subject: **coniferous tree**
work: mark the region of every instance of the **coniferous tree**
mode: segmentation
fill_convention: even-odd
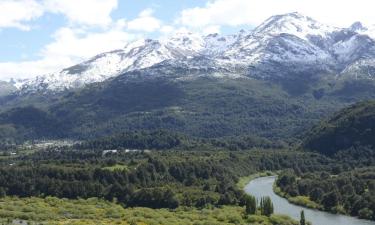
[[[273,214],[274,210],[273,204],[271,198],[267,196],[268,197],[263,197],[261,200],[260,208],[261,210],[261,214],[267,216],[271,216],[269,215]]]
[[[246,214],[250,215],[254,215],[256,212],[256,201],[255,197],[250,195],[246,195],[245,198]]]
[[[301,216],[300,221],[300,225],[306,225],[305,219],[304,210],[301,211],[301,215],[300,218]]]

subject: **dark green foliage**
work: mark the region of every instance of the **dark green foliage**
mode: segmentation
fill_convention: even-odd
[[[254,196],[248,195],[246,195],[244,196],[245,206],[246,207],[245,211],[247,215],[254,215],[256,212],[257,207],[256,198]]]
[[[337,206],[339,202],[338,195],[336,191],[332,191],[324,195],[323,198],[321,202],[325,210],[330,211],[334,208],[333,207]]]
[[[283,148],[286,143],[278,142],[273,142],[266,139],[253,136],[244,136],[209,139],[205,139],[189,137],[176,133],[165,130],[145,131],[141,131],[127,132],[117,135],[86,141],[75,146],[80,149],[155,149],[159,150],[174,149],[181,149],[185,150],[198,149],[218,149],[241,150],[247,150],[255,147],[270,148]]]
[[[368,219],[375,220],[375,216],[374,212],[375,206],[375,190],[374,186],[375,172],[374,167],[366,167],[358,169],[351,169],[349,164],[347,167],[348,171],[343,171],[339,173],[333,174],[336,170],[336,166],[332,165],[331,169],[326,169],[325,172],[301,173],[298,180],[292,172],[288,172],[280,175],[276,183],[280,190],[290,196],[298,196],[296,195],[308,196],[313,201],[319,204],[324,211],[345,213],[350,215]],[[341,161],[336,161],[338,165]]]
[[[62,94],[31,94],[23,96],[10,96],[0,99],[1,111],[6,113],[0,115],[0,124],[8,124],[17,128],[17,133],[32,139],[55,138],[59,137],[79,139],[90,139],[94,137],[109,136],[128,131],[146,130],[152,131],[161,129],[181,133],[189,137],[214,138],[233,136],[251,136],[256,138],[261,137],[273,141],[277,140],[287,142],[294,140],[295,136],[310,127],[322,118],[350,103],[369,98],[375,97],[375,92],[370,91],[375,85],[367,80],[365,94],[357,91],[348,98],[348,93],[340,89],[352,87],[356,89],[364,84],[360,80],[347,83],[340,81],[321,81],[314,79],[310,82],[307,75],[307,80],[273,81],[249,79],[201,78],[184,81],[175,81],[160,79],[145,79],[141,81],[135,81],[129,77],[138,77],[137,73],[120,76],[102,83],[92,84],[82,89],[66,91]],[[31,127],[24,129],[28,121],[22,120],[24,115],[11,109],[24,107],[24,105],[32,105],[36,108],[44,108],[49,123],[33,123]],[[9,116],[22,122],[15,126]],[[310,86],[304,88],[301,83]]]
[[[313,129],[307,134],[303,144],[303,148],[320,152],[328,155],[332,155],[340,150],[344,150],[352,148],[358,149],[359,148],[366,148],[367,145],[372,151],[375,147],[375,101],[369,101],[367,102],[361,102],[343,110],[338,113],[330,119],[321,123]]]
[[[304,215],[304,210],[301,211],[300,220],[300,225],[306,225],[305,214]]]
[[[50,150],[38,151],[32,154],[21,155],[11,158],[12,166],[8,165],[10,158],[0,158],[0,186],[8,196],[18,196],[22,197],[37,196],[53,196],[71,199],[97,197],[118,202],[126,206],[140,206],[156,208],[161,207],[174,208],[180,205],[185,206],[205,207],[207,205],[247,205],[248,212],[253,212],[253,200],[251,205],[247,204],[243,191],[237,188],[238,176],[244,176],[260,170],[291,168],[297,167],[309,171],[322,167],[321,162],[327,164],[334,163],[328,159],[314,154],[280,150],[276,151],[268,150],[264,151],[201,151],[166,151],[136,152],[128,153],[124,150],[117,153],[103,155],[101,150],[79,150],[54,148]]]
[[[184,146],[188,146],[188,139],[187,137],[166,131],[162,131],[158,131],[148,132],[149,131],[131,132],[123,133],[119,135],[103,138],[85,142],[77,146],[78,148],[83,149],[160,149],[170,149],[179,147]]]
[[[16,128],[18,132],[22,133],[24,137],[29,139],[41,137],[52,138],[57,138],[62,136],[66,131],[60,122],[52,115],[40,109],[36,108],[32,106],[27,106],[29,107],[15,108],[7,112],[0,115],[0,124],[4,124],[8,126],[0,125],[5,132],[13,132],[12,129]]]
[[[272,213],[273,215],[274,209],[273,204],[271,198],[267,196],[266,197],[262,197],[260,201],[260,207],[261,215],[264,215],[269,217]]]
[[[10,124],[3,124],[5,125],[0,125],[0,146],[2,149],[6,148],[11,145],[21,141],[23,137],[18,134],[17,130],[14,125]]]
[[[149,189],[142,189],[134,193],[130,200],[128,204],[128,206],[137,206],[153,208],[176,208],[179,206],[179,202],[176,198],[174,193],[169,189],[159,188],[151,188]]]
[[[358,214],[359,218],[364,219],[369,219],[373,218],[374,212],[374,211],[368,208],[364,208],[360,210],[359,209]]]

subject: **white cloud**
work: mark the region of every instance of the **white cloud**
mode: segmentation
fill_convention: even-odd
[[[139,14],[138,18],[135,19],[128,22],[128,29],[136,31],[153,32],[161,28],[161,21],[154,17],[153,16],[153,10],[151,9],[145,9]]]
[[[203,28],[201,33],[204,35],[212,34],[216,33],[220,33],[220,29],[221,29],[219,25],[210,25],[212,26],[208,26]]]
[[[0,62],[1,80],[12,78],[28,78],[57,71],[80,62],[101,53],[124,47],[129,41],[137,37],[136,35],[127,33],[121,29],[121,24],[119,25],[116,23],[114,27],[102,32],[88,32],[82,29],[65,27],[61,28],[53,35],[54,41],[44,47],[40,53],[40,60],[17,62]]]
[[[110,25],[113,22],[110,15],[113,10],[117,8],[118,0],[0,0],[0,28],[14,27],[23,30],[29,30],[30,28],[27,22],[38,18],[47,13],[61,14],[67,18],[72,25],[98,26],[103,27]]]
[[[46,74],[54,71],[58,68],[62,68],[67,67],[73,64],[73,61],[68,57],[61,58],[44,58],[40,60],[31,61],[15,62],[4,62],[0,63],[1,80],[8,80],[12,78],[19,78],[21,79],[33,77],[36,75]]]
[[[305,14],[325,23],[341,27],[345,27],[356,21],[361,21],[367,24],[375,24],[375,14],[372,12],[375,7],[375,2],[372,0],[314,0],[211,0],[203,7],[198,7],[186,9],[181,12],[179,17],[176,23],[186,26],[196,28],[204,28],[208,26],[222,26],[257,25],[272,15],[292,12],[296,11]]]
[[[96,55],[96,54],[124,47],[129,40],[134,39],[135,36],[124,31],[116,28],[103,32],[96,33],[86,32],[83,30],[65,27],[58,30],[54,35],[55,39],[54,43],[49,44],[43,49],[42,54],[45,57],[68,57],[81,60]]]
[[[110,14],[117,8],[119,0],[0,0],[0,29],[10,27],[26,30],[31,28],[32,21],[48,13],[63,15],[69,22],[60,28],[52,35],[53,41],[45,45],[39,52],[39,60],[16,62],[0,62],[1,79],[12,77],[28,77],[56,71],[103,52],[123,47],[129,41],[150,32],[155,32],[162,36],[167,36],[183,30],[194,30],[203,34],[219,32],[224,25],[233,27],[246,25],[256,26],[272,15],[298,11],[322,22],[342,27],[346,27],[356,21],[361,21],[367,24],[375,24],[374,0],[245,0],[208,0],[205,6],[185,9],[179,13],[175,23],[167,24],[155,17],[153,9],[145,9],[133,20],[121,19],[114,21]]]
[[[12,27],[17,28],[23,30],[30,30],[30,26],[26,23],[39,17],[43,14],[43,8],[40,4],[33,0],[0,0],[0,28],[7,28]]]
[[[27,61],[15,62],[0,62],[0,67],[1,79],[18,78],[28,78],[57,71],[80,62],[100,53],[120,48],[138,35],[129,33],[125,30],[129,23],[124,19],[113,21],[110,15],[113,10],[117,7],[117,0],[39,0],[38,2],[33,0],[0,0],[0,27],[16,27],[20,29],[27,29],[28,27],[22,22],[31,20],[41,16],[46,13],[62,14],[68,19],[69,23],[62,27],[52,34],[53,41],[45,45],[38,53],[39,59]],[[145,12],[139,16],[146,17],[150,17],[152,13]],[[1,14],[3,9],[8,9],[7,14]]]
[[[117,0],[44,0],[44,5],[47,11],[54,13],[60,13],[64,15],[68,18],[71,23],[76,24],[94,26],[108,26],[112,21],[110,14],[113,10],[117,8]]]

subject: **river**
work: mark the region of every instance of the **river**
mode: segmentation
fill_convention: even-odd
[[[284,214],[290,216],[290,217],[299,221],[300,215],[301,210],[304,210],[306,220],[312,222],[313,225],[375,225],[375,222],[371,221],[363,220],[348,216],[328,213],[322,211],[310,209],[289,203],[286,199],[279,196],[274,193],[273,188],[273,184],[277,178],[274,176],[269,177],[264,177],[255,179],[245,186],[245,192],[254,196],[258,199],[263,196],[269,196],[272,200],[274,205],[274,209],[275,213],[280,214]]]

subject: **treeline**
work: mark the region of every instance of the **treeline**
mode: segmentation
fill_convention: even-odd
[[[327,158],[309,153],[300,153],[288,151],[199,151],[159,151],[147,153],[143,152],[127,153],[123,151],[103,155],[101,150],[48,150],[9,159],[5,158],[0,159],[0,195],[4,195],[25,197],[34,196],[53,196],[71,199],[97,197],[118,202],[126,206],[139,206],[155,208],[174,208],[181,205],[187,206],[202,207],[208,205],[235,205],[244,204],[243,198],[245,193],[236,186],[239,176],[243,176],[263,170],[277,170],[287,168],[298,168],[304,171],[314,171],[318,168],[324,168],[323,164],[333,163]]]
[[[139,131],[127,132],[111,136],[90,140],[74,146],[79,149],[139,149],[143,150],[148,149],[164,150],[169,149],[194,150],[201,149],[215,149],[244,150],[257,147],[262,148],[283,148],[287,146],[286,143],[279,141],[271,141],[264,138],[253,136],[228,137],[219,139],[209,139],[188,137],[184,135],[164,130],[148,131],[143,130]]]
[[[237,204],[244,193],[235,188],[235,181],[229,172],[217,165],[212,164],[198,163],[192,164],[178,163],[168,166],[159,161],[150,159],[147,163],[137,165],[136,169],[131,171],[121,170],[116,170],[112,171],[99,168],[69,168],[62,165],[57,167],[52,165],[34,166],[20,166],[0,169],[0,192],[2,196],[8,195],[13,196],[27,197],[32,196],[53,196],[71,199],[97,197],[106,199],[111,201],[115,200],[127,206],[139,206],[155,208],[175,208],[179,206],[180,202],[172,188],[178,186],[197,186],[198,189],[207,180],[218,184],[211,191],[207,191],[207,197],[202,193],[203,199],[185,199],[181,202],[190,202],[191,205],[196,206],[207,204]],[[190,197],[185,194],[184,198]]]
[[[375,148],[375,100],[370,101],[361,102],[340,111],[327,120],[322,122],[316,126],[305,135],[303,144],[303,148],[316,151],[328,155],[335,155],[337,152],[353,148],[360,148],[367,147],[373,149]]]
[[[125,131],[163,129],[201,138],[220,138],[229,136],[250,135],[254,134],[268,139],[286,140],[295,136],[314,124],[325,115],[327,115],[348,104],[348,99],[354,102],[374,95],[374,89],[372,84],[356,85],[357,89],[356,93],[348,95],[345,91],[338,95],[335,91],[340,85],[316,84],[308,88],[303,88],[307,84],[313,84],[310,82],[293,80],[287,81],[288,85],[276,82],[272,86],[268,81],[249,79],[237,79],[229,80],[200,78],[191,81],[177,82],[171,82],[159,79],[139,82],[126,82],[121,79],[129,79],[129,76],[122,76],[106,82],[87,85],[84,89],[66,91],[61,94],[54,95],[50,93],[42,96],[37,94],[29,96],[17,96],[4,102],[9,107],[3,107],[0,111],[0,125],[9,125],[16,129],[19,135],[27,140],[51,138],[68,138],[85,139],[112,135]],[[299,95],[292,94],[285,90],[285,85],[293,89],[297,88],[307,93]],[[32,106],[22,106],[23,101]],[[318,99],[313,98],[318,95]]]
[[[342,172],[339,167],[335,167],[332,171],[324,172],[303,173],[296,177],[295,173],[286,173],[280,176],[277,181],[277,185],[283,192],[292,197],[299,196],[308,196],[309,199],[319,204],[323,210],[337,213],[342,213],[366,219],[375,220],[375,169],[372,167],[350,170]]]
[[[161,130],[156,131],[139,131],[122,133],[118,135],[111,136],[87,141],[77,145],[76,147],[80,149],[160,149],[168,149],[180,147],[188,147],[190,144],[188,138],[185,136],[170,132]]]

